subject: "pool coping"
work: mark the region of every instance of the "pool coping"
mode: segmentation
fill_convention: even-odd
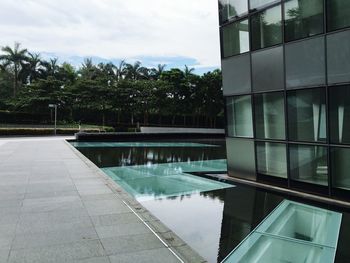
[[[113,180],[91,161],[66,140],[64,140],[65,144],[76,154],[76,156],[105,181],[107,186],[110,188],[113,193],[117,194],[126,206],[141,220],[170,252],[179,259],[179,262],[194,262],[203,263],[207,261],[195,251],[184,241],[171,230],[166,226],[156,217],[150,212]]]
[[[234,184],[235,182],[240,184],[263,189],[286,195],[294,196],[295,197],[310,201],[342,208],[350,209],[350,202],[342,200],[334,199],[326,197],[308,193],[302,192],[296,190],[288,189],[273,185],[237,178],[229,176],[227,173],[203,173],[201,176],[212,179]]]

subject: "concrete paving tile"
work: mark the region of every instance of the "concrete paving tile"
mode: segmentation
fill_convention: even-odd
[[[28,226],[40,224],[54,224],[58,225],[59,224],[79,222],[82,218],[89,217],[88,213],[87,213],[86,209],[82,208],[78,209],[69,209],[57,211],[48,212],[30,213],[25,213],[21,214],[18,224],[19,225],[26,225]]]
[[[80,227],[74,228],[75,227],[67,229],[61,229],[57,231],[51,232],[33,233],[17,234],[12,244],[12,249],[31,248],[39,247],[43,247],[60,244],[76,242],[89,240],[93,240],[98,239],[95,229],[93,227],[87,228],[82,228]]]
[[[83,201],[87,201],[104,200],[111,200],[120,199],[117,194],[111,193],[113,194],[105,194],[91,195],[87,195],[81,196],[81,198]]]
[[[99,237],[102,238],[114,237],[126,235],[132,235],[152,233],[149,228],[148,228],[141,222],[137,222],[139,223],[133,223],[120,225],[102,226],[96,227],[96,231],[97,231]]]
[[[10,251],[9,249],[7,250],[0,249],[0,262],[7,262],[7,261]]]
[[[73,218],[68,222],[58,222],[54,223],[49,219],[47,220],[43,219],[35,221],[19,221],[16,228],[16,235],[27,234],[42,233],[63,231],[71,229],[80,228],[90,228],[94,227],[90,217],[85,216],[81,217]]]
[[[78,190],[78,191],[81,196],[92,195],[100,195],[111,194],[113,193],[112,190],[107,187],[105,188],[91,188]]]
[[[0,199],[1,201],[12,200],[19,200],[24,199],[25,195],[25,193],[19,194],[14,193],[10,194],[8,194],[0,192]]]
[[[100,242],[96,240],[90,241],[78,242],[60,245],[31,249],[27,249],[11,250],[8,263],[55,263],[74,262],[74,260],[83,259],[93,258],[94,257],[105,256],[104,250]]]
[[[129,253],[144,250],[159,248],[163,248],[164,246],[157,238],[154,234],[143,234],[139,235],[122,236],[111,238],[107,238],[101,239],[102,244],[105,249],[107,254],[110,255],[124,253]]]
[[[80,197],[78,196],[51,196],[53,197],[48,197],[31,199],[26,197],[23,201],[23,207],[32,207],[39,206],[43,204],[52,204],[64,202],[73,202],[80,201]]]
[[[74,263],[110,263],[110,261],[108,257],[107,256],[105,257],[97,257],[85,259],[74,260]]]
[[[0,209],[8,207],[21,207],[23,202],[23,200],[19,199],[15,199],[11,200],[0,200]]]
[[[140,219],[135,216],[136,215],[131,212],[127,213],[115,214],[102,215],[98,216],[92,216],[91,218],[95,226],[105,226],[120,225],[136,223],[140,223],[141,221]]]
[[[111,262],[112,263],[128,263],[132,262],[143,263],[179,263],[180,261],[166,248],[158,248],[160,249],[156,249],[140,251],[133,253],[132,253],[113,255],[109,257]]]
[[[27,193],[25,197],[27,199],[44,198],[52,197],[69,196],[79,196],[77,191],[53,191],[51,192],[47,192],[31,193]]]
[[[130,209],[121,201],[116,199],[114,200],[102,200],[88,201],[84,201],[85,206],[91,216],[96,215],[110,214],[123,213],[129,213]]]
[[[63,183],[59,184],[53,183],[34,183],[36,184],[31,184],[27,186],[26,193],[35,193],[42,192],[61,191],[74,191],[76,190],[75,186],[71,183]]]
[[[28,205],[24,205],[22,209],[23,214],[24,213],[32,213],[43,212],[58,211],[70,209],[72,210],[77,209],[82,209],[84,208],[83,204],[81,200],[72,200],[70,201],[55,201],[39,202],[35,204]],[[30,200],[34,200],[36,199],[32,199]]]

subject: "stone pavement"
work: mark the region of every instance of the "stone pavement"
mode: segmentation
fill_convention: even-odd
[[[131,209],[138,210],[145,218],[149,218],[149,225],[162,226],[159,222],[135,203],[132,209],[124,200],[125,194],[118,186],[114,187],[101,173],[99,169],[95,169],[61,138],[55,139],[14,139],[8,140],[0,139],[0,262],[37,263],[63,262],[90,263],[139,262],[181,262],[168,248],[177,246],[184,261],[200,262],[198,257],[192,257],[190,249],[172,234],[169,230],[159,231],[160,235],[166,237],[170,235],[169,240],[175,244],[166,246],[157,237],[155,231],[151,231]]]

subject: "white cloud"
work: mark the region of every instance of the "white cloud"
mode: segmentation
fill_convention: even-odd
[[[11,45],[16,41],[20,42],[28,49],[39,52],[51,52],[59,54],[82,56],[98,56],[110,59],[115,58],[132,58],[142,56],[168,57],[173,56],[189,57],[197,60],[201,66],[216,66],[220,65],[219,44],[219,31],[217,11],[217,0],[76,0],[0,0],[0,46]]]

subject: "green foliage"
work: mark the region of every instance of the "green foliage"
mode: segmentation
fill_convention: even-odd
[[[57,104],[59,108],[59,121],[64,122],[90,122],[104,126],[106,124],[123,129],[124,125],[135,125],[139,122],[148,125],[152,116],[152,124],[155,124],[154,116],[158,116],[157,124],[162,125],[162,119],[171,117],[174,125],[179,123],[179,118],[183,118],[183,125],[187,125],[187,119],[191,119],[191,125],[216,126],[215,119],[223,114],[223,98],[221,88],[221,73],[218,69],[200,76],[193,74],[193,69],[186,66],[184,70],[176,69],[166,70],[166,65],[159,65],[155,68],[150,69],[142,66],[141,62],[129,64],[122,60],[118,66],[111,63],[102,63],[95,65],[91,59],[86,59],[80,68],[76,69],[68,63],[59,64],[55,58],[48,61],[42,60],[39,54],[30,53],[25,49],[21,49],[18,43],[14,48],[6,47],[2,49],[3,54],[0,53],[0,109],[11,111],[24,112],[31,114],[49,114],[48,104]],[[207,119],[203,125],[203,115]]]

